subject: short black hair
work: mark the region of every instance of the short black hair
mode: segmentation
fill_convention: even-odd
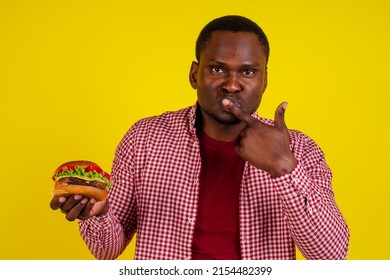
[[[270,50],[268,39],[263,31],[256,23],[249,19],[242,16],[234,15],[222,16],[224,17],[217,18],[208,23],[201,31],[196,42],[196,58],[199,62],[201,52],[205,49],[206,45],[210,39],[213,32],[218,31],[243,32],[250,32],[255,34],[258,38],[263,48],[264,53],[266,57],[266,61],[268,61],[269,54]]]

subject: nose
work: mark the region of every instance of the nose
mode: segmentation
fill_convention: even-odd
[[[229,73],[231,74],[227,75],[222,87],[225,92],[230,93],[236,93],[241,91],[241,86],[238,79],[237,75],[233,73]]]

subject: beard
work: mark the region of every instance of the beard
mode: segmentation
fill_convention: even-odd
[[[226,113],[229,114],[229,117],[224,118],[213,113],[208,111],[204,111],[207,115],[211,117],[212,119],[218,123],[223,125],[230,126],[238,125],[241,121],[241,120],[236,117],[232,114],[230,113]]]

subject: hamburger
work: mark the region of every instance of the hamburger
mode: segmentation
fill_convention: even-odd
[[[64,196],[76,194],[96,199],[98,201],[104,200],[106,198],[108,191],[111,186],[110,175],[104,171],[101,167],[92,161],[80,160],[65,162],[56,169],[52,178],[55,182],[53,193],[54,196]]]

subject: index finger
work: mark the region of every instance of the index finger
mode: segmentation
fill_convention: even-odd
[[[60,196],[54,196],[50,203],[50,206],[52,210],[56,210],[60,208],[64,203],[67,199],[66,197]]]
[[[230,100],[228,99],[224,99],[223,98],[222,103],[225,108],[239,119],[243,121],[248,124],[251,124],[255,122],[256,120],[249,114],[248,114]]]

